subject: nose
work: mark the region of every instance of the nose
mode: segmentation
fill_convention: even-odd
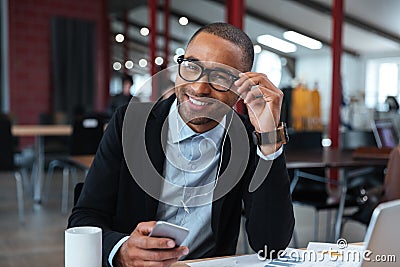
[[[207,75],[204,75],[202,78],[195,82],[193,82],[192,87],[198,97],[199,96],[209,95],[211,92],[213,90],[208,82]]]

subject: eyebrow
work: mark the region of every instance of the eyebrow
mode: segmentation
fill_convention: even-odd
[[[235,77],[238,77],[234,74],[229,70],[224,68],[219,67],[213,68],[206,68],[205,66],[201,65],[203,68],[216,70],[224,72],[231,75]],[[188,60],[199,62],[200,62],[202,61],[197,58],[193,57],[188,56],[190,57],[185,58]]]
[[[185,58],[193,61],[201,61],[197,58],[193,57],[189,57]]]

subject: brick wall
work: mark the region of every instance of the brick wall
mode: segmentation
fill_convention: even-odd
[[[33,124],[38,123],[39,114],[51,111],[51,87],[50,28],[50,19],[54,16],[58,16],[89,20],[96,23],[96,60],[97,68],[95,72],[96,87],[95,105],[97,110],[102,111],[107,101],[109,78],[109,32],[108,17],[107,13],[106,0],[9,0],[9,63],[10,85],[10,109],[19,124]]]

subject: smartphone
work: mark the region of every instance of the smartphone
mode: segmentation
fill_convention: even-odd
[[[159,237],[170,238],[174,240],[176,245],[179,247],[186,238],[189,233],[189,229],[170,223],[163,221],[157,221],[156,224],[153,229],[150,233],[149,236],[154,237]]]

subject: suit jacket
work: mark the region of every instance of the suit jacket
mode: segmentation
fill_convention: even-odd
[[[284,153],[274,160],[269,171],[265,170],[266,177],[258,188],[253,192],[248,192],[249,184],[256,169],[259,159],[256,152],[256,147],[251,140],[252,126],[247,117],[240,117],[246,130],[248,140],[250,145],[248,155],[240,155],[239,161],[232,165],[242,165],[245,169],[243,174],[235,185],[228,193],[213,201],[212,206],[211,225],[216,244],[216,249],[203,257],[230,255],[234,254],[238,237],[243,204],[243,208],[246,219],[246,229],[251,247],[256,251],[263,249],[267,246],[267,251],[285,249],[290,241],[294,226],[294,218]],[[103,265],[108,267],[108,256],[115,244],[123,237],[130,234],[140,222],[155,220],[158,203],[156,199],[146,193],[131,176],[123,151],[122,142],[123,123],[127,106],[117,110],[110,122],[98,149],[91,167],[87,175],[83,189],[78,201],[69,219],[69,227],[88,225],[101,227],[103,231]],[[162,147],[162,138],[166,134],[162,127],[168,115],[170,107],[175,98],[174,95],[168,99],[157,103],[147,117],[142,114],[134,114],[129,121],[135,125],[145,124],[145,132],[139,128],[136,133],[129,133],[128,139],[140,141],[142,131],[145,141],[146,149],[151,162],[157,172],[162,175],[165,157]],[[227,173],[227,167],[231,166],[232,157],[231,153],[244,153],[233,149],[231,139],[227,138],[223,148],[220,177]],[[220,190],[220,183],[223,187],[225,182],[219,181],[214,191]],[[233,130],[239,123],[233,121],[231,126]],[[141,102],[133,105],[147,105]]]

